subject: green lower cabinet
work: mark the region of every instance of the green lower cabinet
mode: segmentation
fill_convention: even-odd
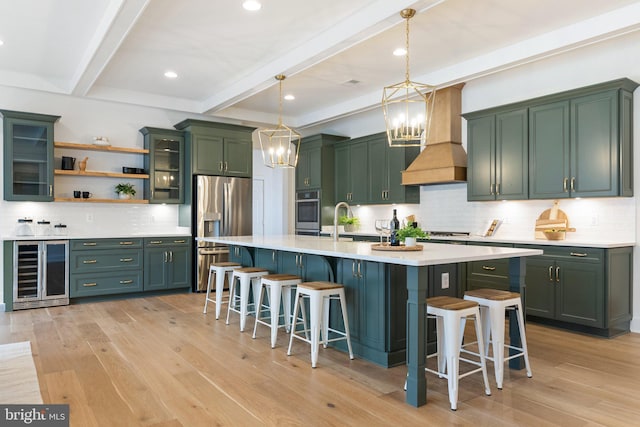
[[[334,281],[334,277],[333,268],[329,261],[323,256],[306,254],[301,254],[293,252],[278,252],[279,264],[278,273],[295,275],[300,276],[303,281]]]
[[[259,267],[267,269],[270,273],[275,273],[279,271],[279,252],[275,250],[268,249],[256,248],[254,252],[255,262],[255,267]]]
[[[240,264],[244,267],[253,267],[254,265],[253,257],[251,251],[247,248],[242,246],[238,246],[231,245],[229,248],[229,254],[228,258],[230,262],[234,262]]]
[[[139,292],[143,290],[143,277],[142,270],[122,270],[115,272],[106,272],[94,273],[74,274],[70,275],[70,298],[84,297]]]
[[[353,349],[355,355],[386,367],[405,363],[406,355],[406,269],[401,266],[394,266],[376,262],[348,259],[337,259],[337,282],[344,285],[347,305],[347,314]],[[333,301],[330,316],[330,326],[339,330],[344,330],[341,311],[337,301]],[[345,341],[338,341],[335,346],[344,351],[348,351]]]
[[[169,238],[145,238],[144,261],[144,291],[183,288],[191,286],[191,257],[190,238],[181,238],[177,239]]]
[[[508,267],[509,263],[508,259],[498,259],[497,260],[475,261],[466,263],[466,289],[470,290],[482,288],[489,288],[503,290],[509,290],[509,280]],[[503,244],[483,243],[473,242],[472,245],[486,246],[513,247],[513,245]]]
[[[610,336],[629,331],[629,323],[631,318],[632,248],[601,249],[578,247],[557,247],[543,246],[545,254],[527,259],[526,288],[526,312],[529,317],[557,322],[561,326],[606,336]]]

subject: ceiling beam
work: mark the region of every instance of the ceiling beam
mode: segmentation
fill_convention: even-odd
[[[446,0],[411,0],[397,1],[380,0],[373,2],[363,9],[313,38],[311,40],[236,82],[228,88],[205,100],[202,107],[202,113],[211,114],[231,106],[262,91],[275,84],[274,76],[283,73],[288,76],[293,75],[388,29],[402,20],[399,14],[400,10],[409,7],[424,10]]]
[[[93,36],[70,84],[69,93],[76,96],[86,96],[89,92],[107,65],[137,21],[151,0],[111,0],[100,23],[96,28]]]

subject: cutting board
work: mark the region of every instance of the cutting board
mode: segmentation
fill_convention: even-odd
[[[544,230],[557,229],[562,229],[568,231],[575,231],[575,229],[569,227],[569,219],[565,212],[559,209],[559,202],[555,200],[553,207],[542,212],[536,221],[535,232],[535,238],[538,239],[548,240],[544,233]]]

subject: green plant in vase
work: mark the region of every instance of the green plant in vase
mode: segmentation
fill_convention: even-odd
[[[419,227],[413,227],[412,225],[408,225],[396,231],[396,236],[400,241],[405,243],[405,246],[415,246],[417,238],[430,238],[430,236]]]
[[[339,225],[343,225],[344,227],[345,232],[352,232],[357,230],[360,224],[360,222],[358,217],[350,217],[346,215],[344,215],[339,217]]]
[[[121,199],[131,199],[136,194],[136,190],[134,189],[134,185],[129,183],[120,183],[115,186],[115,190]]]

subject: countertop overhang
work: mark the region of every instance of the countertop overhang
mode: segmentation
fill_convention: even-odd
[[[543,254],[543,250],[466,245],[459,245],[435,243],[422,243],[423,251],[400,251],[396,252],[372,250],[372,242],[357,242],[341,240],[336,242],[331,238],[308,236],[284,235],[282,236],[243,236],[198,238],[201,241],[228,244],[274,250],[296,252],[325,256],[365,260],[410,266],[421,266],[436,265],[493,259],[499,259],[539,255]]]

